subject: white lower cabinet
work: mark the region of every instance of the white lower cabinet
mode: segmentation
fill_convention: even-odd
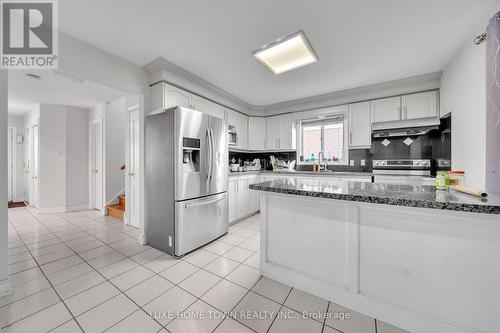
[[[257,174],[250,175],[232,176],[229,179],[228,193],[229,207],[229,223],[231,223],[246,216],[256,213],[259,209],[260,202],[260,195],[259,191],[249,189],[249,185],[259,182],[259,175]]]
[[[230,177],[228,183],[228,212],[229,222],[235,221],[238,217],[237,196],[238,178],[236,177]]]

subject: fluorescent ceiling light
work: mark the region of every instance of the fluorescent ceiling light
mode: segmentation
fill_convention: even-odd
[[[280,74],[312,63],[317,62],[318,58],[303,32],[298,32],[266,46],[263,48],[254,52],[253,55],[275,74]]]

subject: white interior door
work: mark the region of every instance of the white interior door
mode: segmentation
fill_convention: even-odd
[[[32,126],[31,145],[31,159],[32,163],[31,170],[31,185],[30,194],[31,192],[30,198],[31,200],[30,205],[38,209],[39,203],[39,128],[38,124]]]
[[[139,118],[139,110],[130,111],[129,130],[129,196],[127,197],[128,215],[129,224],[135,227],[139,227],[140,211],[140,185],[139,181],[140,175],[140,150],[139,137],[140,133]]]
[[[90,135],[91,145],[91,176],[91,187],[92,185],[91,194],[91,208],[99,210],[103,210],[103,152],[102,129],[102,123],[100,120],[91,123],[91,131]]]
[[[13,130],[12,128],[8,128],[8,184],[7,188],[8,192],[8,202],[12,202],[13,200],[13,157],[12,155],[13,151],[12,147],[13,141]]]

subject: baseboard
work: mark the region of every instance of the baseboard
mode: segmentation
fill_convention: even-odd
[[[0,297],[2,297],[10,295],[12,293],[12,289],[9,281],[8,279],[6,280],[0,281]]]
[[[38,213],[49,213],[53,214],[60,213],[65,213],[78,211],[83,210],[88,210],[89,206],[88,204],[84,204],[86,205],[81,205],[62,207],[39,207],[38,209]]]
[[[260,209],[259,211],[253,212],[247,215],[237,219],[229,223],[229,226],[232,226],[238,224],[238,223],[243,221],[251,217],[260,213]]]
[[[144,235],[140,233],[138,237],[138,241],[141,245],[145,245],[146,244]]]

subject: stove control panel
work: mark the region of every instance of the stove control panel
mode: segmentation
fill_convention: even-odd
[[[373,168],[384,168],[405,169],[431,169],[431,160],[425,159],[415,159],[413,160],[373,160]]]

